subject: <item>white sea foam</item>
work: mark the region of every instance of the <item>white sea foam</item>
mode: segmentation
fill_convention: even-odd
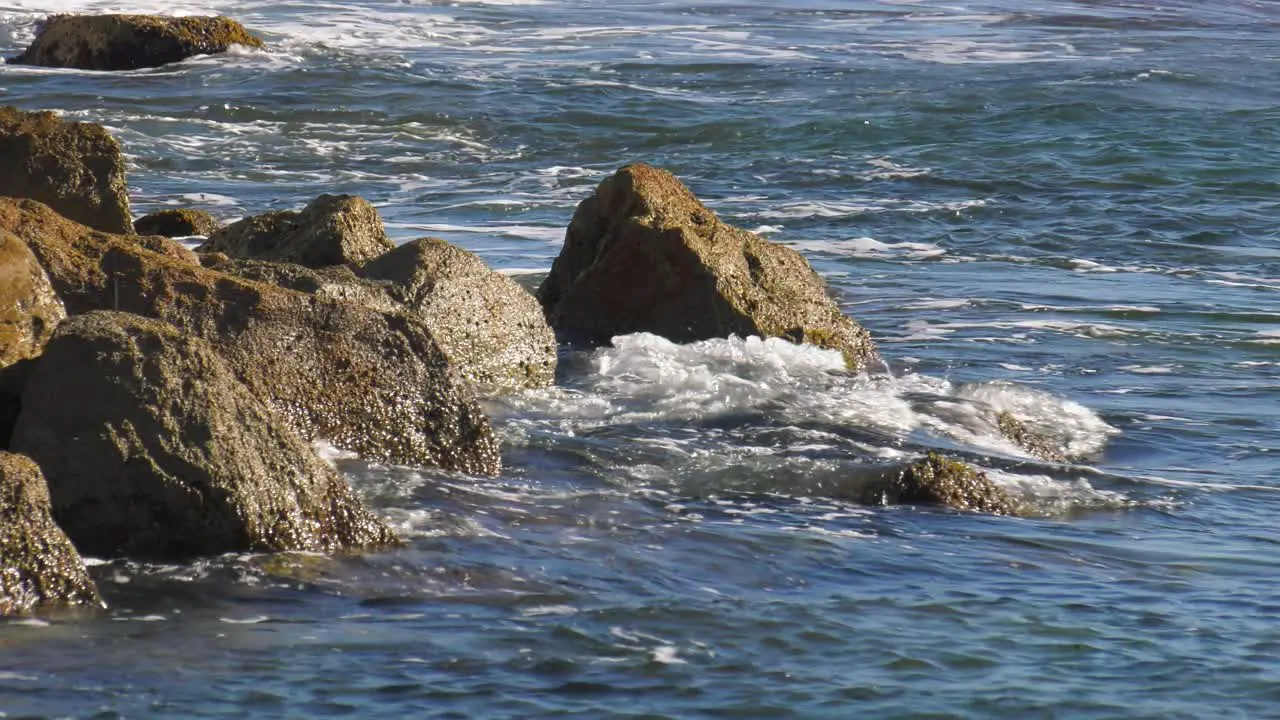
[[[911,199],[868,199],[860,202],[813,200],[787,203],[751,214],[752,217],[763,219],[785,219],[836,218],[890,212],[926,213],[935,212],[958,213],[967,209],[988,205],[988,200],[980,199],[946,202],[929,202]]]
[[[909,242],[891,243],[884,242],[868,237],[858,237],[845,240],[827,241],[785,241],[789,246],[805,252],[821,252],[852,257],[880,258],[921,259],[946,255],[946,250],[932,243]]]

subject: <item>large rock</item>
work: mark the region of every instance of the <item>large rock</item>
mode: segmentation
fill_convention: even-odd
[[[1004,515],[1015,515],[1019,513],[1019,507],[1012,497],[983,473],[964,463],[946,458],[930,451],[926,457],[889,472],[863,487],[859,501],[867,504],[884,505],[911,504],[940,505],[962,510]]]
[[[0,230],[0,369],[21,360],[37,356],[41,351],[58,324],[66,315],[63,305],[55,293],[48,277],[24,242],[12,233]]]
[[[34,199],[48,205],[64,216],[98,230],[119,233],[132,232],[124,163],[118,142],[98,124],[63,121],[51,112],[25,112],[9,106],[0,107],[0,195]]]
[[[172,238],[196,236],[208,236],[219,229],[220,225],[214,216],[207,211],[187,209],[167,209],[148,214],[134,221],[134,231],[140,236],[155,235]]]
[[[579,205],[569,226],[563,248],[537,295],[552,326],[563,340],[592,344],[607,344],[613,336],[641,331],[655,333],[678,343],[735,335],[785,338],[842,351],[849,369],[859,370],[880,363],[868,332],[841,313],[806,260],[795,251],[721,222],[673,174],[642,164],[627,166],[602,182],[594,194]]]
[[[306,438],[319,436],[370,459],[413,465],[432,465],[473,473],[496,474],[501,463],[492,427],[471,392],[453,378],[447,358],[425,323],[402,314],[379,312],[353,303],[335,302],[202,268],[143,249],[134,238],[98,233],[61,218],[40,203],[0,198],[0,226],[24,239],[45,268],[69,312],[74,315],[97,309],[116,309],[166,321],[213,344],[234,373]]]
[[[556,363],[556,340],[535,298],[510,278],[487,267],[477,256],[436,238],[424,238],[407,243],[353,271],[346,266],[312,269],[293,264],[228,258],[217,253],[202,256],[206,267],[308,293],[324,299],[358,303],[383,312],[404,312],[424,322],[445,351],[456,377],[483,396],[545,386],[553,382]]]
[[[102,601],[76,549],[51,517],[48,489],[40,469],[29,457],[0,451],[0,617],[25,614],[38,609],[74,605],[102,606]]]
[[[388,282],[391,296],[424,320],[466,381],[484,395],[546,386],[554,380],[557,354],[557,341],[535,298],[511,278],[489,268],[479,257],[439,239],[423,238],[406,243],[359,268],[361,277]]]
[[[243,219],[215,232],[197,250],[203,253],[220,252],[232,257],[288,262],[314,268],[364,262],[380,256],[394,247],[386,235],[381,218],[371,204],[359,197],[348,195],[321,195],[300,211],[275,211]]]
[[[194,56],[226,52],[234,43],[259,49],[264,44],[236,21],[223,17],[166,17],[145,15],[69,15],[52,15],[42,24],[33,43],[12,62],[31,65],[92,70],[128,70],[153,67],[175,62]]]
[[[345,481],[233,374],[211,345],[159,321],[125,313],[98,311],[70,318],[62,324],[28,380],[11,447],[35,459],[46,474],[57,520],[80,549],[93,555],[174,558],[247,551],[309,550],[326,552],[380,546],[396,542],[390,530],[362,506]]]

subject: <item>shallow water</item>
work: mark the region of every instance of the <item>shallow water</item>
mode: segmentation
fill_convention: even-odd
[[[3,102],[105,123],[123,141],[137,214],[167,206],[202,206],[226,220],[272,208],[296,207],[323,192],[357,192],[377,204],[396,240],[443,236],[534,285],[551,265],[574,206],[617,166],[640,159],[672,170],[725,219],[801,250],[880,344],[892,376],[846,377],[833,353],[748,338],[679,346],[638,334],[596,353],[565,356],[559,386],[488,403],[504,443],[504,476],[488,479],[364,463],[322,446],[368,500],[412,541],[404,550],[360,557],[231,556],[178,567],[102,561],[93,568],[112,610],[0,625],[0,712],[9,716],[140,717],[308,716],[554,717],[1259,718],[1280,708],[1280,635],[1274,595],[1280,381],[1280,9],[1272,2],[715,2],[597,1],[21,3],[0,1],[0,54],[16,55],[46,13],[73,10],[230,14],[265,36],[271,48],[118,75],[0,66]],[[1038,511],[1034,518],[1000,518],[921,508],[860,508],[847,502],[860,471],[937,448],[976,463]],[[999,437],[993,414],[1013,409],[1079,458],[1070,466],[1036,462]]]

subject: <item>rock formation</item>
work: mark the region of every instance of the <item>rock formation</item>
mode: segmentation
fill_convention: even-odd
[[[1015,444],[1034,456],[1049,462],[1062,463],[1067,460],[1063,452],[1048,438],[1032,430],[1022,421],[1008,411],[998,411],[997,416],[997,425],[1002,434]]]
[[[941,505],[957,509],[1002,515],[1018,515],[1018,505],[1010,496],[983,473],[968,465],[931,452],[926,457],[893,471],[864,487],[859,501],[868,504],[882,505],[909,504]]]
[[[134,221],[134,230],[139,236],[155,235],[173,238],[195,236],[209,236],[220,228],[219,222],[207,211],[187,209],[167,209],[148,214]]]
[[[63,121],[51,112],[26,112],[7,106],[0,108],[0,168],[0,195],[34,199],[48,205],[61,215],[98,230],[119,233],[132,233],[124,163],[119,144],[99,124]]]
[[[322,437],[365,458],[414,465],[438,466],[471,473],[496,474],[501,463],[492,427],[471,392],[454,378],[446,355],[425,323],[402,314],[378,312],[354,303],[335,302],[202,268],[146,250],[132,237],[96,233],[60,217],[38,202],[0,198],[0,227],[22,237],[40,261],[71,315],[102,309],[115,309],[162,320],[211,343],[233,372],[305,438]]]
[[[41,351],[58,324],[66,315],[63,305],[55,293],[48,277],[24,242],[11,233],[0,230],[0,369],[21,360],[37,356]]]
[[[221,252],[231,257],[287,262],[314,268],[366,262],[394,248],[386,236],[382,221],[373,206],[361,198],[349,195],[322,195],[300,211],[276,211],[243,219],[215,232],[197,250],[202,253]]]
[[[169,17],[146,15],[64,15],[53,15],[43,23],[31,45],[12,62],[20,64],[91,70],[129,70],[161,66],[195,56],[225,52],[234,44],[257,48],[263,47],[262,41],[248,32],[240,23],[225,17]]]
[[[25,385],[23,407],[13,434],[12,447],[38,462],[48,480],[55,518],[82,551],[98,556],[181,558],[230,552],[288,550],[331,551],[381,546],[396,542],[390,530],[364,508],[335,469],[323,462],[256,395],[238,381],[211,345],[162,322],[124,313],[97,311],[64,320]]]
[[[784,338],[842,351],[849,369],[860,370],[880,363],[868,332],[843,314],[825,291],[824,284],[799,253],[722,222],[670,173],[642,164],[627,166],[602,182],[594,194],[579,205],[566,234],[564,248],[537,294],[550,323],[562,340],[602,345],[618,334],[647,331],[680,343],[736,335]]]
[[[51,517],[48,489],[40,469],[29,457],[0,451],[0,617],[20,615],[44,608],[80,605],[102,607],[102,601],[76,549]]]

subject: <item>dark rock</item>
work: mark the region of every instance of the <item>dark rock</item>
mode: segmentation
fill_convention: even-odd
[[[389,282],[391,296],[423,318],[467,382],[484,395],[545,386],[553,382],[557,355],[556,339],[536,299],[509,277],[491,269],[477,256],[436,238],[424,238],[406,243],[359,268],[361,277]]]
[[[347,483],[254,394],[238,381],[212,346],[163,322],[125,313],[97,311],[64,320],[28,380],[11,446],[36,460],[46,474],[56,519],[80,549],[93,555],[174,558],[247,551],[303,550],[329,552],[394,544],[393,533],[360,504]]]
[[[1032,430],[1023,422],[1008,411],[998,411],[997,416],[997,424],[1001,433],[1015,444],[1038,458],[1051,462],[1062,463],[1067,460],[1063,452],[1047,437]]]
[[[40,469],[29,457],[0,451],[0,617],[26,614],[42,608],[82,605],[102,607],[103,603],[76,549],[51,517],[48,489]]]
[[[262,41],[248,32],[240,23],[225,17],[168,17],[145,15],[64,15],[52,15],[42,24],[33,43],[12,62],[20,64],[92,70],[127,70],[156,67],[195,56],[226,52],[234,43],[258,49],[263,46]]]
[[[392,249],[394,245],[387,239],[381,219],[373,206],[361,198],[349,195],[322,195],[300,211],[277,211],[246,218],[214,232],[198,251],[204,253],[221,252],[231,257],[287,262],[314,268],[364,262],[375,258]]]
[[[139,235],[156,235],[171,238],[198,236],[209,236],[220,228],[220,223],[207,211],[187,209],[166,209],[146,215],[134,221],[134,231]]]
[[[97,233],[63,219],[37,202],[0,198],[0,226],[23,238],[45,268],[69,312],[74,315],[97,309],[116,309],[162,320],[212,343],[237,376],[286,419],[304,438],[323,437],[366,458],[403,464],[437,466],[473,473],[497,474],[500,464],[497,443],[489,422],[471,392],[454,378],[447,358],[427,326],[415,317],[374,311],[355,303],[335,302],[187,264],[140,248],[134,238]]]
[[[21,411],[21,398],[27,379],[34,367],[36,360],[28,359],[0,368],[0,451],[9,449],[12,432]]]
[[[1017,503],[1001,488],[989,479],[985,474],[966,464],[930,452],[926,457],[896,470],[865,486],[860,502],[879,505],[914,504],[941,505],[957,509],[1003,515],[1016,515],[1019,511]]]
[[[0,369],[17,361],[39,355],[57,325],[66,315],[63,305],[55,293],[47,275],[25,243],[12,233],[0,230]]]
[[[24,112],[12,107],[0,107],[0,176],[0,195],[39,200],[66,217],[98,230],[119,233],[132,233],[124,164],[119,144],[100,125],[82,122],[66,122],[49,112]]]
[[[602,182],[593,195],[578,205],[561,252],[537,295],[553,328],[564,341],[603,345],[616,335],[643,331],[658,334],[678,343],[736,335],[784,338],[842,351],[849,369],[860,370],[880,363],[868,332],[843,314],[825,291],[824,284],[799,253],[722,222],[670,173],[642,164],[626,166]]]

